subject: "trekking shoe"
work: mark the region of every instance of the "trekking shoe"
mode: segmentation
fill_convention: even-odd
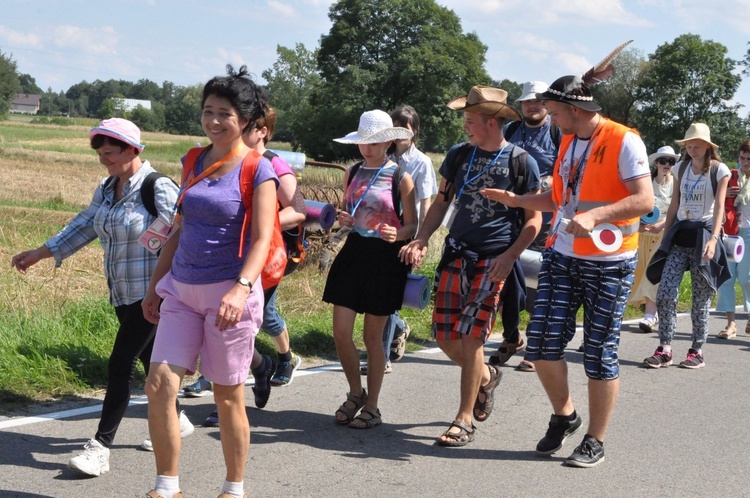
[[[179,418],[181,437],[182,438],[186,437],[194,432],[194,427],[193,425],[185,414],[184,411],[180,411]],[[142,450],[153,452],[153,447],[152,442],[150,436],[142,442],[141,447]]]
[[[641,320],[638,325],[640,330],[645,333],[653,333],[658,323],[658,317],[652,318],[645,318]]]
[[[659,346],[651,357],[644,359],[644,366],[651,368],[655,368],[666,367],[672,365],[672,352],[666,353],[661,345]]]
[[[702,354],[691,348],[688,352],[687,358],[678,365],[683,368],[696,369],[704,367],[705,365],[704,359]]]
[[[393,372],[393,370],[392,365],[390,360],[389,359],[386,363],[384,372],[385,374],[389,374]],[[367,375],[368,370],[367,363],[365,363],[360,366],[360,374],[363,375]]]
[[[96,477],[109,471],[109,460],[110,450],[94,439],[90,439],[84,446],[84,451],[77,456],[70,459],[67,465],[68,469],[87,475]]]
[[[723,330],[718,333],[717,337],[721,339],[728,339],[736,337],[736,325],[733,321],[732,323],[727,325]]]
[[[292,353],[292,359],[288,362],[278,362],[275,373],[270,381],[272,386],[286,386],[291,384],[296,370],[300,367],[302,361],[300,357]]]
[[[571,421],[566,419],[566,417],[553,414],[550,419],[548,429],[544,437],[538,443],[536,449],[537,453],[543,455],[551,455],[561,449],[566,438],[576,432],[582,424],[582,418],[577,414],[575,419]]]
[[[271,358],[267,355],[263,355],[263,364],[257,369],[252,369],[255,384],[252,388],[255,402],[257,408],[261,409],[265,407],[270,396],[271,390],[271,379],[274,373],[274,364]]]
[[[215,408],[211,413],[206,419],[203,424],[204,427],[218,427],[219,425],[219,419],[218,412]]]
[[[398,361],[403,358],[405,352],[406,342],[410,334],[410,328],[408,324],[404,321],[404,328],[402,334],[394,338],[391,344],[390,349],[390,360],[394,361]]]
[[[185,397],[194,398],[202,397],[207,395],[212,394],[212,384],[205,376],[201,375],[196,382],[183,388],[183,392]]]
[[[604,450],[602,445],[598,440],[587,434],[580,445],[576,447],[572,454],[565,460],[564,465],[573,467],[588,468],[593,467],[604,461]]]

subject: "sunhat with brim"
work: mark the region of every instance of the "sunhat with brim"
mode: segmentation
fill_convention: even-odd
[[[650,166],[654,166],[656,160],[663,157],[676,159],[675,161],[679,159],[680,155],[675,153],[671,146],[663,146],[658,149],[657,152],[653,153],[648,157]]]
[[[393,122],[389,114],[381,110],[365,111],[360,117],[358,131],[352,132],[341,138],[334,139],[336,142],[348,144],[366,144],[383,143],[398,139],[408,139],[413,137],[413,133],[408,129],[401,127],[394,127]]]
[[[557,79],[552,83],[546,91],[536,94],[536,98],[540,100],[557,101],[572,105],[587,111],[594,112],[601,111],[601,107],[593,101],[593,97],[590,88],[583,83],[583,79],[579,76],[568,75]]]
[[[674,141],[680,146],[684,146],[687,141],[695,139],[702,140],[711,145],[714,149],[718,149],[718,145],[711,142],[710,131],[708,126],[703,123],[692,123],[686,132],[684,139]]]
[[[537,94],[543,93],[548,89],[548,85],[544,82],[540,81],[531,81],[523,84],[522,93],[520,97],[514,101],[518,103],[525,101],[532,100],[538,100]]]
[[[110,118],[100,122],[98,126],[90,130],[89,135],[90,141],[96,135],[102,135],[110,137],[126,143],[136,148],[141,153],[145,147],[140,141],[140,129],[131,121],[121,118]]]
[[[471,88],[470,92],[466,95],[455,98],[446,105],[453,110],[476,113],[494,118],[503,118],[511,120],[518,120],[522,119],[521,115],[511,106],[507,104],[507,92],[502,89],[486,86],[477,85]]]

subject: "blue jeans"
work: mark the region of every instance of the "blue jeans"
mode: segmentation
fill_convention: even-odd
[[[398,315],[398,311],[389,316],[384,327],[382,339],[386,360],[388,363],[390,356],[390,346],[394,339],[404,333],[404,322]]]
[[[271,337],[276,337],[282,334],[286,327],[286,325],[282,317],[277,313],[276,305],[277,287],[274,287],[269,296],[263,310],[263,321],[261,326],[261,330]]]
[[[734,312],[736,308],[735,279],[739,284],[743,294],[744,310],[746,312],[750,311],[750,256],[746,256],[738,263],[729,263],[732,278],[723,283],[718,290],[718,297],[716,307],[716,311],[729,312]],[[739,230],[739,235],[744,241],[746,250],[750,248],[750,228],[744,228]]]

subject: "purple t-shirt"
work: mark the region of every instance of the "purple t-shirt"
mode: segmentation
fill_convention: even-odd
[[[174,257],[171,270],[174,278],[181,283],[190,284],[208,284],[237,278],[243,265],[243,259],[238,257],[241,231],[245,213],[239,186],[240,164],[231,171],[218,179],[212,180],[205,178],[187,190],[182,203],[183,224],[178,247]],[[254,188],[266,181],[273,180],[278,188],[278,179],[270,162],[263,157],[259,163],[253,184]],[[248,255],[250,243],[250,237],[246,235],[243,257]],[[196,173],[202,171],[203,155],[196,164]]]

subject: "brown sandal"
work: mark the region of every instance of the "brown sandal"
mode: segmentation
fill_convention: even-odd
[[[516,367],[515,370],[523,372],[534,372],[536,371],[535,366],[533,363],[526,360],[522,360]]]
[[[367,403],[367,391],[363,388],[360,397],[353,396],[351,393],[347,393],[347,399],[339,408],[336,412],[335,415],[336,422],[340,425],[349,425],[360,410]],[[338,413],[342,413],[347,418],[342,420],[337,417]],[[354,405],[353,407],[346,406],[348,402]]]
[[[502,342],[497,351],[492,353],[489,358],[489,363],[495,365],[504,365],[516,352],[520,352],[526,350],[526,344],[522,337],[517,344],[510,344],[505,340]]]
[[[473,411],[475,419],[479,422],[483,422],[487,420],[493,411],[494,403],[494,392],[498,385],[502,377],[502,374],[499,367],[487,364],[490,374],[490,379],[485,386],[480,386],[478,395],[474,405],[474,409]],[[484,394],[484,401],[479,400],[479,394]]]
[[[446,438],[441,440],[439,437],[436,441],[436,445],[447,447],[459,447],[464,446],[473,441],[475,436],[476,427],[472,425],[470,427],[456,420],[454,420],[448,429],[440,436]],[[449,431],[454,427],[458,428],[459,432],[453,432]]]
[[[382,418],[379,408],[374,411],[364,407],[359,415],[358,415],[347,425],[350,427],[356,429],[369,429],[381,424],[382,422]],[[369,416],[366,419],[363,415],[363,413]]]

